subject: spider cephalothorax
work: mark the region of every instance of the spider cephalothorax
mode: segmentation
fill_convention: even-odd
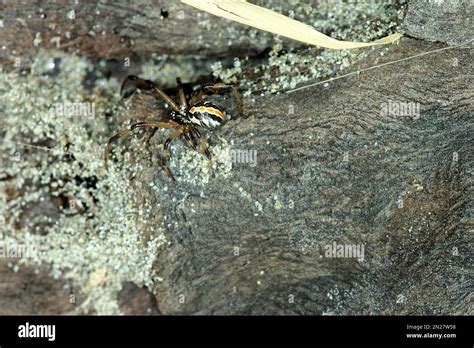
[[[197,92],[193,93],[189,101],[187,100],[181,80],[177,77],[178,90],[180,101],[180,106],[160,88],[157,84],[152,81],[142,79],[136,76],[130,75],[124,81],[121,88],[121,94],[125,97],[129,96],[137,89],[150,92],[156,97],[163,99],[171,109],[169,117],[159,121],[150,120],[136,123],[112,136],[109,140],[106,146],[104,156],[105,167],[107,170],[108,160],[108,154],[112,143],[125,136],[134,129],[147,127],[156,128],[172,128],[174,130],[165,141],[163,148],[163,155],[161,160],[162,166],[166,173],[174,180],[174,177],[168,166],[169,150],[169,146],[172,141],[179,137],[183,137],[191,147],[211,160],[211,154],[209,150],[209,145],[197,127],[212,129],[220,126],[228,120],[228,117],[223,109],[216,104],[211,102],[202,100],[206,90],[214,90],[224,87],[221,85],[201,86]],[[234,86],[233,91],[240,110],[240,99]]]

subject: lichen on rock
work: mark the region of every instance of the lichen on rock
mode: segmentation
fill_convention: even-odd
[[[49,267],[52,277],[70,279],[86,298],[77,310],[84,313],[115,314],[119,312],[115,294],[121,289],[121,284],[128,281],[152,289],[156,276],[152,268],[158,248],[166,241],[159,224],[155,221],[152,203],[137,202],[129,178],[137,168],[114,162],[114,168],[107,173],[103,171],[103,146],[109,134],[105,113],[126,111],[119,103],[118,80],[101,78],[92,91],[84,87],[85,76],[93,68],[89,60],[57,51],[39,51],[29,74],[14,72],[0,74],[0,99],[2,107],[2,163],[0,175],[0,195],[1,215],[0,239],[7,244],[18,243],[33,251],[28,257],[20,258],[18,265]],[[56,106],[76,103],[94,103],[95,114],[68,114]],[[46,215],[42,208],[48,203],[54,213]],[[10,158],[9,154],[18,154],[18,159]],[[59,203],[66,198],[66,207]]]

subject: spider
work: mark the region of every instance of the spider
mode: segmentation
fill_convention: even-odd
[[[122,83],[120,94],[126,98],[133,94],[136,89],[149,92],[157,99],[161,98],[170,106],[171,110],[168,117],[159,121],[147,120],[133,124],[128,128],[122,130],[110,137],[106,145],[104,153],[104,165],[106,170],[108,170],[108,156],[111,144],[128,134],[135,129],[149,127],[157,129],[158,128],[174,129],[163,144],[163,154],[161,158],[161,167],[172,180],[176,180],[168,165],[168,160],[170,156],[169,147],[172,141],[182,136],[192,149],[206,156],[211,163],[212,158],[207,141],[202,135],[198,128],[199,127],[211,130],[220,126],[230,119],[230,118],[220,106],[211,102],[202,100],[206,94],[205,89],[217,94],[218,90],[228,86],[221,84],[207,85],[205,86],[201,84],[199,90],[191,94],[189,101],[186,96],[183,85],[179,77],[176,79],[180,103],[179,105],[154,82],[150,80],[146,80],[133,75],[128,75]],[[233,94],[236,99],[238,108],[241,113],[240,97],[235,86],[232,86]]]

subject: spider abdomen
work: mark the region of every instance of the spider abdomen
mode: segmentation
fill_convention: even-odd
[[[222,108],[215,104],[211,102],[199,102],[194,105],[189,109],[189,113],[190,121],[203,127],[210,128],[214,128],[220,126],[226,119],[226,115]]]

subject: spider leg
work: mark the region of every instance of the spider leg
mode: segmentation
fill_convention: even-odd
[[[145,80],[134,75],[130,75],[125,78],[122,84],[120,92],[123,97],[126,98],[130,97],[135,91],[137,89],[145,91],[150,91],[157,99],[162,98],[174,111],[178,112],[179,108],[172,98],[167,95],[156,83],[150,80]]]
[[[201,83],[199,90],[193,94],[190,104],[193,105],[199,101],[201,101],[205,94],[204,87]]]
[[[170,156],[169,147],[170,143],[175,139],[181,135],[183,134],[183,129],[177,129],[167,138],[164,144],[163,153],[163,155],[161,159],[163,169],[171,179],[175,180],[175,178],[172,173],[168,165],[168,160]]]
[[[183,135],[185,139],[190,146],[193,150],[198,151],[197,148],[197,144],[194,138],[191,134],[192,134],[192,131],[188,129],[184,133],[183,131]]]
[[[182,127],[181,125],[173,120],[167,119],[160,121],[144,121],[133,124],[130,128],[132,130],[139,128],[151,127],[154,128],[178,128]]]
[[[212,85],[201,85],[199,91],[192,98],[191,104],[194,104],[199,101],[203,99],[205,95],[209,95],[218,94],[222,90],[231,87],[233,95],[236,101],[237,107],[240,114],[244,113],[243,112],[242,103],[240,95],[236,86],[234,85],[229,85],[221,83],[217,83]]]
[[[209,161],[208,163],[210,168],[212,167],[212,158],[211,154],[209,150],[209,146],[207,142],[196,127],[192,126],[186,130],[184,130],[183,135],[186,140],[188,143],[193,149],[194,150],[200,154],[205,154]],[[196,136],[199,140],[201,145],[198,149],[198,145],[195,138]]]
[[[179,95],[182,108],[185,108],[187,111],[188,107],[189,109],[185,94],[183,86],[180,78],[178,77],[177,76],[176,80],[178,88]]]
[[[111,144],[115,142],[119,139],[127,135],[128,135],[131,130],[128,128],[127,128],[115,134],[111,137],[109,139],[105,147],[104,154],[104,167],[107,172],[108,168],[108,157],[110,150],[110,148]]]
[[[194,128],[193,130],[193,134],[199,139],[201,146],[201,150],[199,151],[201,154],[205,154],[209,161],[213,160],[211,154],[209,150],[209,145],[205,139],[197,128]]]
[[[119,139],[129,134],[133,130],[140,128],[148,127],[157,128],[178,128],[182,126],[172,120],[164,120],[160,122],[152,121],[145,121],[133,124],[128,128],[122,130],[110,137],[105,147],[104,154],[104,166],[105,170],[108,170],[108,157],[110,150],[111,144],[115,142]]]

